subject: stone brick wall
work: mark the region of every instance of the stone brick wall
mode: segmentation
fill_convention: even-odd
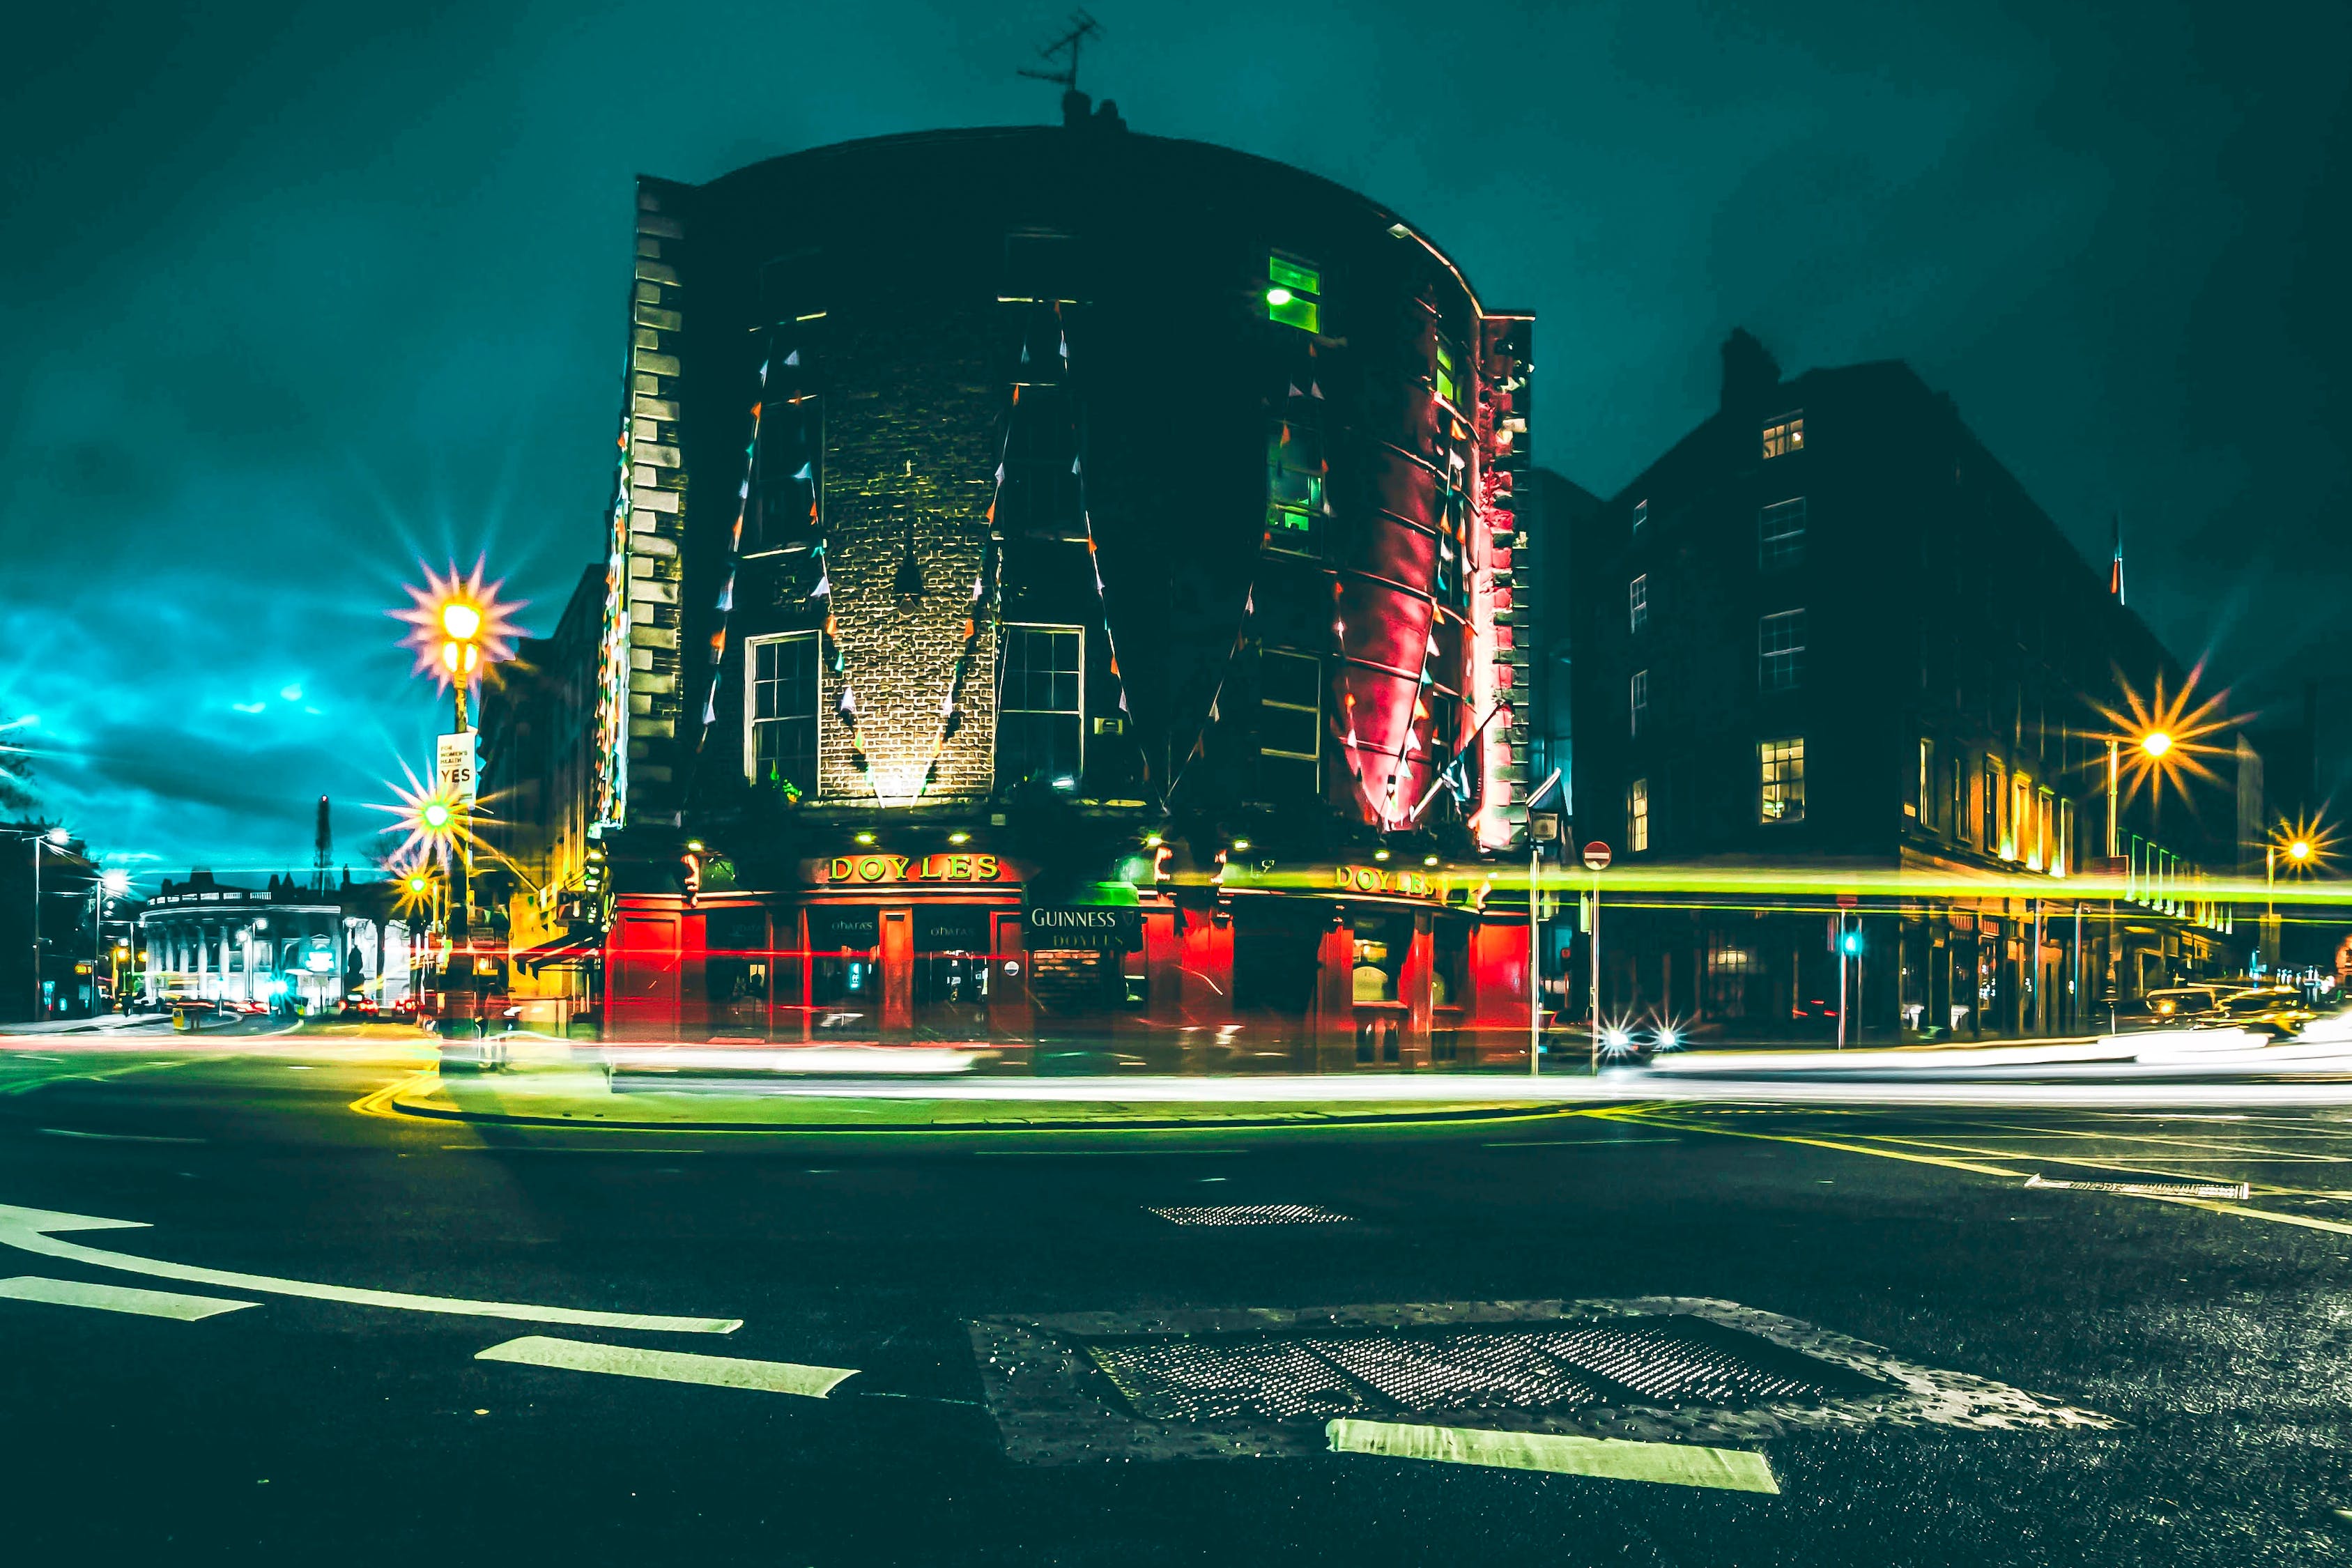
[[[920,330],[884,316],[835,320],[828,358],[824,521],[835,631],[846,669],[824,677],[819,721],[821,799],[906,804],[915,795],[936,742],[986,547],[1007,381],[999,338],[1006,327],[988,305],[977,305],[945,317],[927,311]],[[985,796],[992,782],[994,637],[984,634],[962,691],[963,721],[941,755],[927,800]],[[845,680],[854,692],[866,770],[856,766],[849,729],[834,714]],[[910,546],[921,591],[902,593]]]
[[[679,451],[680,394],[684,330],[685,186],[641,178],[637,194],[627,431],[629,478],[627,548],[625,556],[629,652],[628,717],[630,822],[664,818],[676,810],[675,744],[688,719],[680,647],[680,548],[687,522],[688,477]]]

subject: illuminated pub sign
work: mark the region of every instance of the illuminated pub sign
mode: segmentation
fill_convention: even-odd
[[[866,853],[834,858],[824,863],[824,880],[836,884],[864,885],[924,883],[993,883],[1004,879],[1004,868],[998,856],[958,852],[909,857],[880,853]]]
[[[1333,882],[1338,890],[1370,894],[1442,900],[1444,892],[1444,883],[1420,871],[1354,865],[1339,865],[1334,868]]]

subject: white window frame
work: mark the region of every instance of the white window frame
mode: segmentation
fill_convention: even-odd
[[[1810,519],[1806,497],[1800,495],[1760,508],[1758,519],[1758,563],[1760,571],[1776,571],[1801,564],[1805,554]],[[1791,521],[1796,526],[1773,531],[1774,524]]]
[[[1316,750],[1307,754],[1260,744],[1260,754],[1287,761],[1304,761],[1318,764],[1319,779],[1320,746],[1325,723],[1322,701],[1324,669],[1323,661],[1318,656],[1292,648],[1261,647],[1259,653],[1261,664],[1269,657],[1301,659],[1313,666],[1316,672],[1317,704],[1311,709],[1298,704],[1265,699],[1261,686],[1260,706],[1287,712],[1307,712],[1313,715],[1315,721],[1312,731]]]
[[[820,634],[811,630],[754,636],[746,638],[743,645],[744,660],[742,746],[742,766],[745,779],[755,785],[763,782],[757,775],[757,725],[763,721],[757,720],[758,648],[803,638],[814,642]],[[822,767],[822,717],[824,710],[824,668],[820,647],[815,665],[815,702],[812,716],[818,731],[818,767]],[[808,794],[815,795],[815,779],[810,781]]]
[[[1758,625],[1759,681],[1760,689],[1767,692],[1792,691],[1802,688],[1806,650],[1806,609],[1798,607],[1760,616]],[[1790,640],[1774,647],[1774,631],[1792,633]],[[1787,671],[1785,679],[1774,679],[1775,668]]]
[[[1087,689],[1087,635],[1085,626],[1069,623],[1038,622],[1005,622],[1000,634],[996,687],[997,725],[1000,730],[1006,712],[1062,715],[1069,710],[1060,710],[1008,709],[1004,704],[1004,676],[1007,667],[1003,633],[1018,631],[1043,631],[1075,635],[1078,647],[1076,707],[1078,754],[1073,779],[1083,782],[1088,743]],[[992,732],[991,749],[992,767],[1000,749]]]
[[[1627,790],[1627,825],[1628,850],[1632,853],[1645,852],[1650,847],[1650,801],[1646,777],[1634,779]]]
[[[1648,623],[1649,607],[1647,591],[1647,574],[1636,574],[1628,584],[1629,635],[1638,635],[1645,629]]]
[[[1649,670],[1643,668],[1634,672],[1629,681],[1629,735],[1637,736],[1641,734],[1649,706]]]

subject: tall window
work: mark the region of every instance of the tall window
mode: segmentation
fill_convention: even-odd
[[[1629,734],[1640,735],[1645,726],[1649,698],[1649,672],[1645,669],[1633,673],[1629,684]]]
[[[1637,500],[1634,504],[1632,516],[1631,533],[1633,537],[1638,537],[1647,523],[1649,512],[1649,501],[1645,499]]]
[[[2070,876],[2074,868],[2074,805],[2071,800],[2061,798],[2058,806],[2058,831],[2056,858],[2051,868],[2053,874],[2062,877]]]
[[[1762,508],[1759,519],[1759,567],[1764,571],[1777,570],[1800,564],[1803,559],[1807,521],[1807,505],[1805,498],[1798,497]]]
[[[1266,540],[1269,549],[1310,555],[1318,552],[1319,521],[1324,510],[1328,465],[1316,400],[1292,397],[1284,416],[1271,424],[1268,445],[1268,503]]]
[[[815,633],[752,638],[746,643],[746,773],[752,784],[799,795],[814,795],[817,783],[817,734],[819,657]]]
[[[824,455],[824,411],[814,364],[813,329],[796,323],[794,331],[780,329],[772,334],[756,458],[756,495],[740,547],[746,553],[814,544],[820,535]]]
[[[1073,626],[1012,625],[1003,627],[1000,656],[999,711],[996,742],[996,775],[1000,786],[1036,778],[1061,791],[1076,790],[1082,773],[1083,630]]]
[[[1761,616],[1759,626],[1759,682],[1766,691],[1795,690],[1802,682],[1805,648],[1805,611],[1799,609]]]
[[[1630,631],[1637,635],[1645,628],[1649,617],[1646,574],[1633,577],[1629,585],[1628,597]]]
[[[1442,334],[1433,339],[1433,385],[1439,398],[1456,406],[1460,405],[1460,381],[1456,355],[1452,346]]]
[[[1766,823],[1801,821],[1805,813],[1804,763],[1804,740],[1801,737],[1768,739],[1759,743],[1759,819]]]
[[[1801,412],[1793,412],[1779,416],[1764,425],[1761,433],[1761,456],[1769,459],[1802,450],[1804,446],[1804,421]]]
[[[1311,655],[1267,647],[1260,653],[1260,707],[1258,731],[1262,779],[1274,797],[1313,795],[1319,786],[1318,763],[1323,728],[1321,662]]]
[[[1982,803],[1980,815],[1981,846],[1987,854],[2000,855],[2005,853],[2007,827],[2002,765],[1996,760],[1987,757],[1982,774]]]
[[[1627,798],[1627,833],[1629,852],[1643,852],[1649,847],[1650,813],[1649,793],[1646,779],[1636,779],[1629,787]]]
[[[1302,261],[1277,254],[1268,258],[1268,285],[1265,294],[1269,320],[1312,333],[1319,331],[1320,271]]]

